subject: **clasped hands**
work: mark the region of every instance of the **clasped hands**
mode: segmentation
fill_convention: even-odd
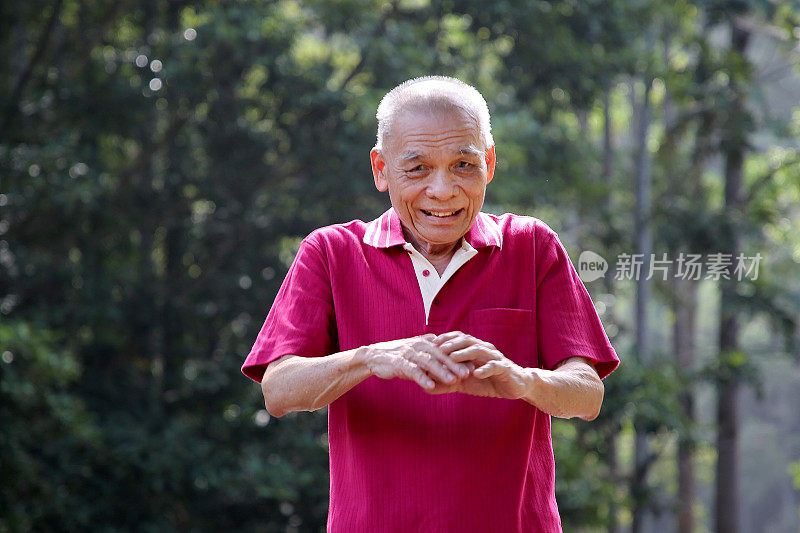
[[[525,396],[536,377],[535,370],[521,367],[506,357],[492,344],[459,331],[453,331],[440,335],[426,334],[421,336],[378,343],[364,347],[365,364],[372,374],[384,379],[399,378],[414,381],[428,393],[433,394],[460,392],[474,395],[514,399]]]

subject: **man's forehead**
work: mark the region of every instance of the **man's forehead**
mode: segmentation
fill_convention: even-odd
[[[482,152],[480,126],[476,118],[462,109],[446,110],[413,110],[399,116],[397,121],[388,136],[390,142],[403,157],[420,152],[425,146],[439,146],[444,147],[457,154],[469,155]]]
[[[470,128],[474,128],[476,133],[480,133],[480,127],[478,116],[471,110],[454,102],[446,101],[434,101],[432,102],[426,102],[410,104],[398,111],[396,120],[396,124],[424,126],[430,124],[432,128],[444,121],[456,121],[468,123]]]

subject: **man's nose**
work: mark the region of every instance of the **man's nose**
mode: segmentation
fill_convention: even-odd
[[[454,182],[448,174],[447,170],[438,170],[432,173],[426,192],[429,198],[436,199],[448,199],[454,197],[457,193],[457,188]]]

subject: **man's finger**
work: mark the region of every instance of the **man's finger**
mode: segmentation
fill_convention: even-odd
[[[435,383],[420,367],[408,360],[402,359],[400,371],[408,379],[414,381],[426,390],[431,390],[435,388]]]
[[[450,331],[452,332],[447,332],[437,336],[431,341],[439,346],[444,342],[458,337],[464,335],[461,331]]]
[[[507,371],[507,367],[504,366],[501,362],[496,360],[493,360],[488,362],[484,365],[474,371],[473,374],[476,378],[481,379],[485,379],[494,376],[502,374]]]
[[[450,371],[460,378],[464,378],[468,376],[472,369],[474,369],[474,365],[471,363],[460,363],[455,361],[448,356],[444,356],[443,363]]]
[[[469,373],[470,369],[465,366],[454,361],[441,349],[441,347],[432,342],[425,342],[415,348],[419,351],[428,353],[432,355],[443,365],[458,378],[466,377]]]
[[[454,351],[465,348],[478,342],[475,338],[468,336],[461,336],[449,340],[441,344],[440,347],[443,353],[448,354]]]
[[[450,353],[449,357],[456,362],[463,363],[469,361],[477,363],[484,363],[496,359],[495,355],[487,350],[482,345],[476,344],[471,345]]]
[[[418,352],[410,358],[411,362],[415,364],[443,383],[451,383],[456,380],[457,374],[451,373],[435,355],[428,352]]]

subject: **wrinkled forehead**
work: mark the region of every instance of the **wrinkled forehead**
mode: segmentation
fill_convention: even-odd
[[[486,150],[482,143],[480,123],[477,116],[468,109],[447,100],[420,100],[408,106],[398,113],[395,120],[387,132],[387,140],[393,151],[403,150],[410,145],[437,147],[448,145],[456,150],[481,151]]]

